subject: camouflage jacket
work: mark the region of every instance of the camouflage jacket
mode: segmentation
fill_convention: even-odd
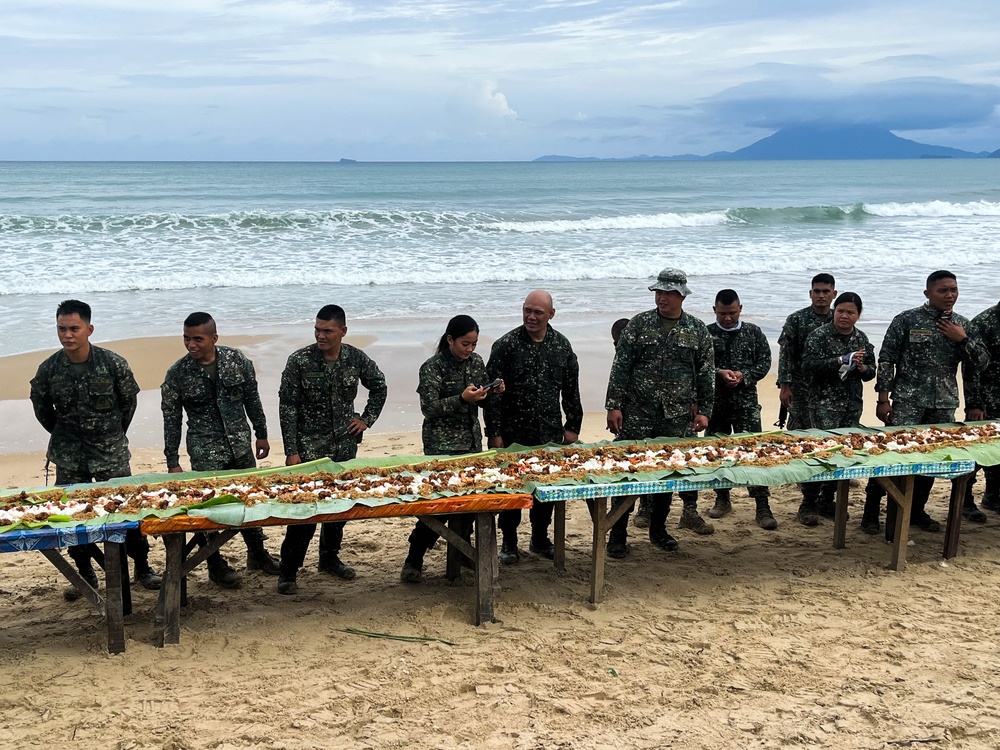
[[[977,369],[971,378],[963,369],[963,379],[966,409],[975,408],[985,409],[987,418],[994,419],[1000,416],[1000,305],[994,305],[975,316],[970,322],[967,332],[971,338],[976,340],[988,353],[989,363],[985,367]]]
[[[692,407],[707,417],[711,416],[715,399],[715,372],[713,339],[704,323],[684,311],[675,326],[668,334],[656,309],[634,316],[623,331],[616,350],[606,395],[606,410],[621,410],[627,416],[640,414],[651,420],[674,420],[692,416]]]
[[[164,422],[164,452],[168,468],[179,467],[178,449],[181,437],[183,411],[187,412],[187,427],[186,444],[193,468],[198,465],[200,471],[223,467],[252,451],[250,429],[247,419],[252,423],[258,439],[267,439],[266,419],[259,394],[253,363],[240,350],[222,346],[216,346],[216,380],[206,374],[203,367],[190,356],[183,357],[170,367],[161,386],[161,406]]]
[[[840,334],[830,322],[819,327],[808,337],[802,359],[802,364],[808,390],[807,403],[813,428],[828,429],[853,426],[859,423],[863,410],[863,383],[874,379],[876,375],[876,362],[874,348],[864,333],[857,328],[849,335]],[[868,370],[862,374],[857,368],[850,371],[844,380],[840,379],[841,357],[861,350],[865,352],[863,361]]]
[[[833,316],[832,310],[825,315],[817,315],[810,306],[796,311],[787,317],[778,340],[779,348],[778,384],[786,383],[797,385],[804,384],[804,377],[802,362],[806,342],[810,334],[821,325],[832,322]]]
[[[716,386],[716,408],[729,405],[752,406],[758,405],[757,383],[767,375],[770,370],[772,357],[769,344],[762,330],[756,324],[741,321],[742,325],[736,331],[725,331],[716,323],[709,324],[707,328],[713,340],[715,365],[716,370],[725,369],[743,372],[743,380],[736,388],[730,388],[718,380]]]
[[[502,437],[506,445],[517,443],[532,445],[564,441],[564,430],[579,433],[582,425],[583,413],[579,385],[579,362],[568,339],[549,325],[543,342],[533,342],[522,325],[505,334],[494,342],[486,368],[489,381],[502,377],[505,383],[505,392],[495,399],[489,399],[484,410],[487,437]]]
[[[37,420],[51,434],[46,458],[61,468],[95,474],[115,470],[129,463],[130,457],[126,433],[136,410],[139,387],[126,360],[114,352],[92,345],[90,355],[84,367],[73,366],[63,351],[56,352],[41,364],[30,384],[30,396]]]
[[[357,396],[359,381],[368,391],[367,405],[360,418],[370,428],[378,418],[386,401],[387,389],[384,375],[372,359],[361,350],[347,344],[342,344],[339,358],[328,364],[318,346],[314,344],[290,354],[282,375],[279,393],[279,419],[286,456],[298,454],[303,461],[329,456],[337,459],[338,444],[350,437],[347,429],[352,419],[356,416],[354,402]]]
[[[423,453],[430,455],[477,452],[482,450],[482,433],[479,418],[479,408],[485,405],[485,401],[470,403],[462,399],[461,393],[470,385],[480,386],[488,382],[485,365],[481,357],[474,353],[464,361],[458,360],[446,349],[424,362],[419,371],[419,384],[417,390],[424,419],[422,427]],[[486,400],[498,398],[491,395]]]
[[[936,325],[941,313],[926,305],[901,312],[892,321],[887,330],[879,353],[876,391],[890,391],[893,399],[926,409],[955,409],[960,404],[956,377],[958,365],[962,364],[964,378],[975,377],[975,370],[985,368],[989,361],[988,352],[970,335],[964,346],[952,341],[936,330]],[[969,332],[969,322],[957,313],[950,318]]]

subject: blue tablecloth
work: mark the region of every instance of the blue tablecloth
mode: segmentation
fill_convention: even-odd
[[[88,543],[102,543],[106,541],[123,543],[128,530],[140,528],[138,521],[91,525],[78,525],[73,527],[28,529],[14,530],[0,534],[0,552],[19,552],[46,549],[52,549]]]
[[[533,492],[536,499],[543,502],[551,502],[672,492],[729,488],[743,486],[715,479],[701,482],[681,479],[652,481],[626,481],[604,484],[550,485],[536,486]],[[826,481],[860,479],[875,477],[895,477],[911,475],[923,475],[943,477],[954,477],[974,471],[977,464],[971,461],[953,461],[949,462],[919,463],[890,465],[846,467],[814,475],[808,481]]]

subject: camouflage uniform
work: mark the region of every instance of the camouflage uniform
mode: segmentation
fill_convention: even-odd
[[[161,387],[161,407],[164,418],[164,451],[168,468],[179,467],[178,447],[180,442],[183,411],[188,419],[186,443],[193,471],[223,470],[236,462],[242,464],[238,468],[252,468],[255,464],[248,416],[258,439],[267,439],[266,420],[260,398],[253,364],[241,351],[228,347],[217,345],[215,363],[216,377],[210,377],[203,366],[190,356],[181,357],[168,371]]]
[[[183,412],[188,414],[186,445],[193,471],[218,471],[255,468],[256,462],[248,419],[252,423],[258,440],[267,440],[266,419],[260,397],[253,364],[241,351],[230,347],[215,346],[214,376],[206,372],[206,368],[190,356],[185,356],[170,367],[161,386],[161,408],[164,420],[164,452],[168,468],[180,467],[178,451],[182,429]],[[259,527],[241,531],[254,564],[260,566],[266,554],[264,547],[265,534]],[[210,571],[218,571],[225,565],[221,554],[216,552],[207,560]],[[269,558],[264,566],[267,570],[274,564]],[[206,537],[200,536],[197,541],[203,543]]]
[[[30,397],[37,420],[50,435],[46,458],[57,465],[56,485],[64,485],[104,481],[112,478],[130,476],[130,455],[126,433],[136,410],[139,387],[126,360],[118,354],[90,344],[90,355],[86,363],[72,364],[63,351],[57,352],[42,362],[30,384]],[[136,529],[126,536],[126,553],[134,559],[137,576],[148,572],[148,542]],[[70,546],[68,552],[82,572],[90,569],[90,561],[98,550],[96,544]]]
[[[966,410],[977,408],[985,411],[985,418],[993,420],[1000,419],[1000,305],[994,305],[975,316],[970,322],[968,333],[986,349],[989,355],[989,364],[984,368],[976,370],[974,376],[963,378]],[[982,503],[985,508],[1000,513],[1000,466],[984,466],[985,488]],[[967,496],[971,496],[972,486],[975,481],[975,477],[968,485]]]
[[[989,361],[989,353],[970,333],[969,321],[955,313],[949,319],[965,328],[968,338],[964,345],[954,342],[937,331],[936,324],[943,314],[927,304],[899,313],[890,323],[878,356],[877,392],[891,392],[894,425],[936,424],[953,422],[955,410],[960,405],[956,375],[959,364],[963,367],[963,378],[974,378],[977,371],[985,368]],[[931,477],[916,476],[911,517],[913,524],[924,526],[932,523],[926,513],[925,506],[934,481]],[[865,518],[869,518],[874,507],[877,519],[878,493],[874,490],[866,495]]]
[[[715,404],[707,430],[710,434],[726,434],[761,431],[761,408],[758,398],[757,383],[767,375],[771,366],[771,350],[763,331],[753,323],[742,321],[736,330],[724,330],[716,322],[706,326],[713,340],[715,365],[716,370],[724,369],[743,372],[743,379],[737,387],[732,388],[717,380]],[[750,497],[769,499],[769,489],[765,486],[752,486],[748,488]],[[716,490],[716,495],[722,501],[721,514],[728,506],[730,490]]]
[[[482,451],[482,434],[479,418],[479,410],[485,402],[469,403],[462,399],[462,393],[469,386],[480,386],[489,382],[484,361],[478,354],[472,353],[468,359],[459,361],[446,349],[424,362],[420,369],[418,391],[420,398],[421,411],[424,417],[422,428],[423,452],[428,455],[468,453]]]
[[[623,419],[621,432],[616,440],[637,440],[659,437],[688,437],[692,435],[692,422],[696,412],[711,418],[715,399],[715,372],[713,339],[704,323],[683,311],[671,330],[666,332],[664,320],[655,309],[634,316],[624,329],[617,347],[606,394],[606,410],[621,410]],[[655,520],[651,517],[650,532],[666,518],[672,493],[660,493],[651,496],[650,500]],[[614,526],[615,538],[625,538],[629,513],[625,512]],[[686,510],[696,505],[697,491],[680,493]]]
[[[792,392],[792,402],[789,408],[786,426],[788,430],[805,429],[808,425],[807,400],[807,392],[802,365],[802,359],[806,342],[810,334],[821,325],[832,322],[833,316],[832,310],[824,315],[816,315],[811,306],[800,309],[787,317],[778,341],[779,351],[778,384],[789,384]]]
[[[487,438],[501,437],[506,447],[515,443],[530,446],[564,442],[566,431],[577,433],[581,430],[583,414],[579,385],[579,362],[568,339],[549,325],[541,342],[533,341],[523,326],[513,329],[494,341],[486,368],[488,380],[504,379],[505,391],[496,400],[490,399],[484,410]],[[529,514],[533,537],[539,542],[546,538],[554,507],[551,503],[534,502]],[[521,519],[521,510],[509,510],[499,513],[499,525],[505,539],[516,548],[516,531]]]
[[[873,347],[864,333],[857,328],[849,335],[840,334],[831,322],[821,326],[811,333],[807,339],[801,361],[802,369],[805,378],[808,426],[817,429],[832,429],[857,426],[863,411],[863,383],[874,379],[876,374],[876,361]],[[817,513],[829,517],[834,517],[837,482],[802,482],[803,501],[802,514]],[[861,350],[865,352],[863,361],[867,369],[863,374],[856,367],[842,380],[840,376],[842,357]]]
[[[808,337],[802,359],[802,367],[805,375],[809,423],[809,428],[830,429],[856,426],[859,422],[863,411],[863,383],[874,379],[876,374],[876,361],[873,347],[864,333],[856,327],[850,335],[840,334],[831,322],[818,328]],[[867,369],[863,374],[857,368],[850,371],[844,380],[840,379],[841,357],[861,350],[865,352],[863,361]]]
[[[359,382],[368,390],[368,401],[360,419],[370,428],[378,418],[386,400],[387,390],[384,375],[372,359],[362,351],[348,344],[342,344],[338,360],[327,362],[318,346],[313,344],[291,354],[282,375],[279,393],[279,418],[286,456],[298,454],[303,462],[328,457],[335,461],[345,461],[356,457],[359,439],[348,433],[348,426],[355,416],[354,405]],[[296,524],[288,527],[281,551],[282,576],[293,578],[303,563],[308,545],[315,532],[315,524]],[[320,566],[324,567],[338,556],[343,536],[344,521],[323,524],[320,548]]]
[[[460,455],[482,451],[482,432],[479,420],[479,409],[485,405],[483,401],[471,403],[463,400],[461,395],[469,385],[480,386],[488,382],[485,363],[478,354],[472,353],[467,360],[458,360],[446,348],[424,362],[420,369],[418,391],[424,421],[422,428],[423,452],[427,455]],[[420,569],[423,554],[432,547],[439,535],[419,519],[409,538],[410,551],[408,560],[413,567]],[[451,514],[438,519],[447,523],[467,540],[472,529],[469,517],[461,514]]]

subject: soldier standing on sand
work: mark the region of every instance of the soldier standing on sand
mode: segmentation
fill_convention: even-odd
[[[820,273],[813,277],[809,294],[812,305],[794,312],[787,317],[778,341],[779,352],[778,382],[780,390],[780,402],[788,411],[786,430],[796,430],[808,427],[808,418],[806,402],[806,387],[801,362],[807,338],[818,327],[832,321],[831,304],[836,296],[835,278],[827,273]]]
[[[363,434],[378,418],[386,401],[387,391],[384,375],[373,360],[361,350],[341,342],[347,331],[345,311],[337,305],[326,305],[317,314],[314,331],[316,343],[290,354],[282,375],[279,393],[279,418],[288,466],[327,457],[335,461],[345,461],[355,458]],[[315,524],[295,524],[288,527],[282,544],[278,585],[278,593],[290,595],[297,592],[296,576],[315,531]],[[321,533],[319,569],[347,580],[355,578],[355,570],[338,559],[345,522],[324,523]],[[364,412],[359,415],[353,411],[359,382],[368,390],[368,398]]]
[[[482,432],[479,419],[479,410],[484,407],[488,399],[495,399],[504,389],[503,381],[494,388],[483,387],[489,385],[484,362],[474,351],[478,343],[479,327],[474,319],[466,315],[457,315],[450,320],[438,345],[438,352],[420,366],[418,391],[424,419],[422,429],[423,452],[428,455],[460,455],[480,452],[482,448]],[[401,582],[418,583],[423,577],[423,557],[438,539],[438,534],[419,519],[409,538],[409,550],[401,572]],[[468,541],[472,528],[472,516],[467,513],[438,517]]]
[[[742,305],[737,292],[731,289],[724,289],[717,293],[713,310],[717,320],[707,327],[713,341],[716,373],[716,400],[707,431],[712,434],[757,433],[761,431],[761,406],[758,399],[757,383],[769,373],[771,365],[771,350],[763,331],[754,324],[741,320]],[[755,520],[760,527],[767,530],[777,529],[777,524],[769,505],[769,488],[765,486],[750,486],[747,491],[756,501]],[[730,489],[718,489],[716,493],[716,503],[709,513],[711,518],[721,518],[732,511]]]
[[[489,448],[504,448],[516,443],[531,446],[553,443],[569,444],[578,441],[583,415],[579,384],[579,362],[568,339],[549,324],[555,313],[551,295],[543,290],[535,290],[526,297],[522,307],[522,325],[508,332],[494,342],[486,368],[489,380],[503,379],[506,390],[500,398],[487,403],[484,413]],[[530,551],[550,559],[554,558],[554,545],[547,535],[553,512],[553,504],[535,501],[529,512],[531,527]],[[520,509],[500,512],[498,522],[502,535],[500,562],[510,565],[518,562],[517,530],[521,519]]]
[[[63,349],[44,360],[30,384],[30,395],[36,418],[50,435],[46,459],[56,464],[56,485],[101,482],[131,475],[130,454],[126,433],[136,410],[139,387],[126,360],[118,354],[88,343],[93,330],[90,305],[77,300],[65,300],[56,310],[57,332]],[[126,554],[134,560],[135,580],[148,589],[159,589],[161,580],[148,563],[149,543],[136,529],[126,532]],[[82,577],[94,588],[99,584],[91,562],[98,550],[94,543],[68,547],[68,551]],[[63,594],[69,600],[78,599],[81,593],[72,585]]]
[[[715,396],[715,370],[712,338],[703,322],[682,310],[684,299],[690,294],[685,272],[668,267],[659,273],[656,283],[648,288],[655,293],[656,309],[634,316],[621,334],[613,363],[606,398],[608,429],[620,440],[637,440],[660,437],[689,437],[705,429],[712,414]],[[659,493],[649,496],[651,511],[649,537],[652,544],[669,551],[677,549],[677,542],[666,530],[665,524],[673,493]],[[697,491],[680,492],[684,506],[679,527],[710,535],[715,529],[697,513]],[[627,555],[627,511],[612,528],[607,548],[609,557],[622,558]]]
[[[178,452],[182,430],[183,412],[188,413],[186,444],[192,471],[217,471],[255,468],[257,459],[264,459],[269,453],[266,422],[252,362],[237,349],[217,345],[217,326],[212,316],[204,312],[194,312],[184,321],[183,340],[188,353],[168,369],[161,390],[161,406],[164,422],[164,452],[169,473],[182,472]],[[256,527],[241,531],[247,547],[247,569],[278,575],[278,563],[265,549],[263,529]],[[240,586],[240,577],[217,551],[207,559],[210,580],[221,586],[233,588]],[[257,436],[255,445],[251,448],[251,435],[248,417]]]
[[[833,306],[833,321],[818,328],[808,337],[802,359],[802,366],[806,381],[809,427],[826,430],[858,426],[863,412],[863,383],[875,378],[876,368],[874,349],[867,337],[856,325],[862,311],[862,301],[859,295],[846,291],[838,297]],[[797,519],[802,525],[813,526],[819,523],[818,514],[832,519],[835,514],[835,498],[837,482],[802,482],[803,500],[797,513]]]
[[[888,326],[879,354],[876,387],[878,392],[877,417],[888,426],[953,423],[959,400],[956,374],[960,363],[963,368],[963,379],[971,379],[989,363],[989,355],[985,348],[967,332],[969,321],[952,311],[959,294],[956,275],[943,269],[928,275],[924,294],[928,301],[921,306],[899,313]],[[933,477],[917,476],[915,480],[910,524],[926,531],[940,531],[940,524],[928,515],[925,508],[934,481]],[[880,494],[869,482],[861,528],[868,533],[878,533]]]
[[[984,368],[977,370],[974,376],[964,380],[966,419],[970,421],[993,420],[1000,419],[1000,304],[991,307],[976,315],[970,322],[968,330],[970,337],[979,342],[986,350],[989,356],[989,364]],[[981,502],[983,508],[1000,514],[1000,466],[983,467],[985,487]],[[967,492],[963,508],[963,517],[975,522],[985,522],[986,516],[974,505],[972,480],[967,486]]]

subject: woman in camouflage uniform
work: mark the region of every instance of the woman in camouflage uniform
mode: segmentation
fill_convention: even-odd
[[[807,382],[809,427],[816,429],[832,429],[856,426],[859,422],[863,411],[863,382],[873,380],[876,374],[876,361],[873,347],[864,333],[855,327],[862,311],[862,299],[854,292],[844,292],[836,299],[833,309],[833,321],[819,327],[807,338],[802,362]],[[810,526],[818,524],[818,515],[834,517],[836,482],[803,483],[803,501],[797,516],[800,523]]]
[[[483,386],[488,384],[485,363],[475,351],[478,341],[479,327],[474,319],[466,315],[452,317],[439,342],[437,353],[422,364],[420,369],[418,391],[424,421],[422,428],[423,452],[428,455],[460,455],[482,451],[482,433],[478,412],[490,394],[503,392],[503,383],[492,389]],[[422,577],[423,557],[439,536],[419,520],[409,539],[409,552],[401,572],[401,581],[416,584]],[[465,538],[471,535],[471,523],[466,515],[458,514],[446,517],[450,526]]]

